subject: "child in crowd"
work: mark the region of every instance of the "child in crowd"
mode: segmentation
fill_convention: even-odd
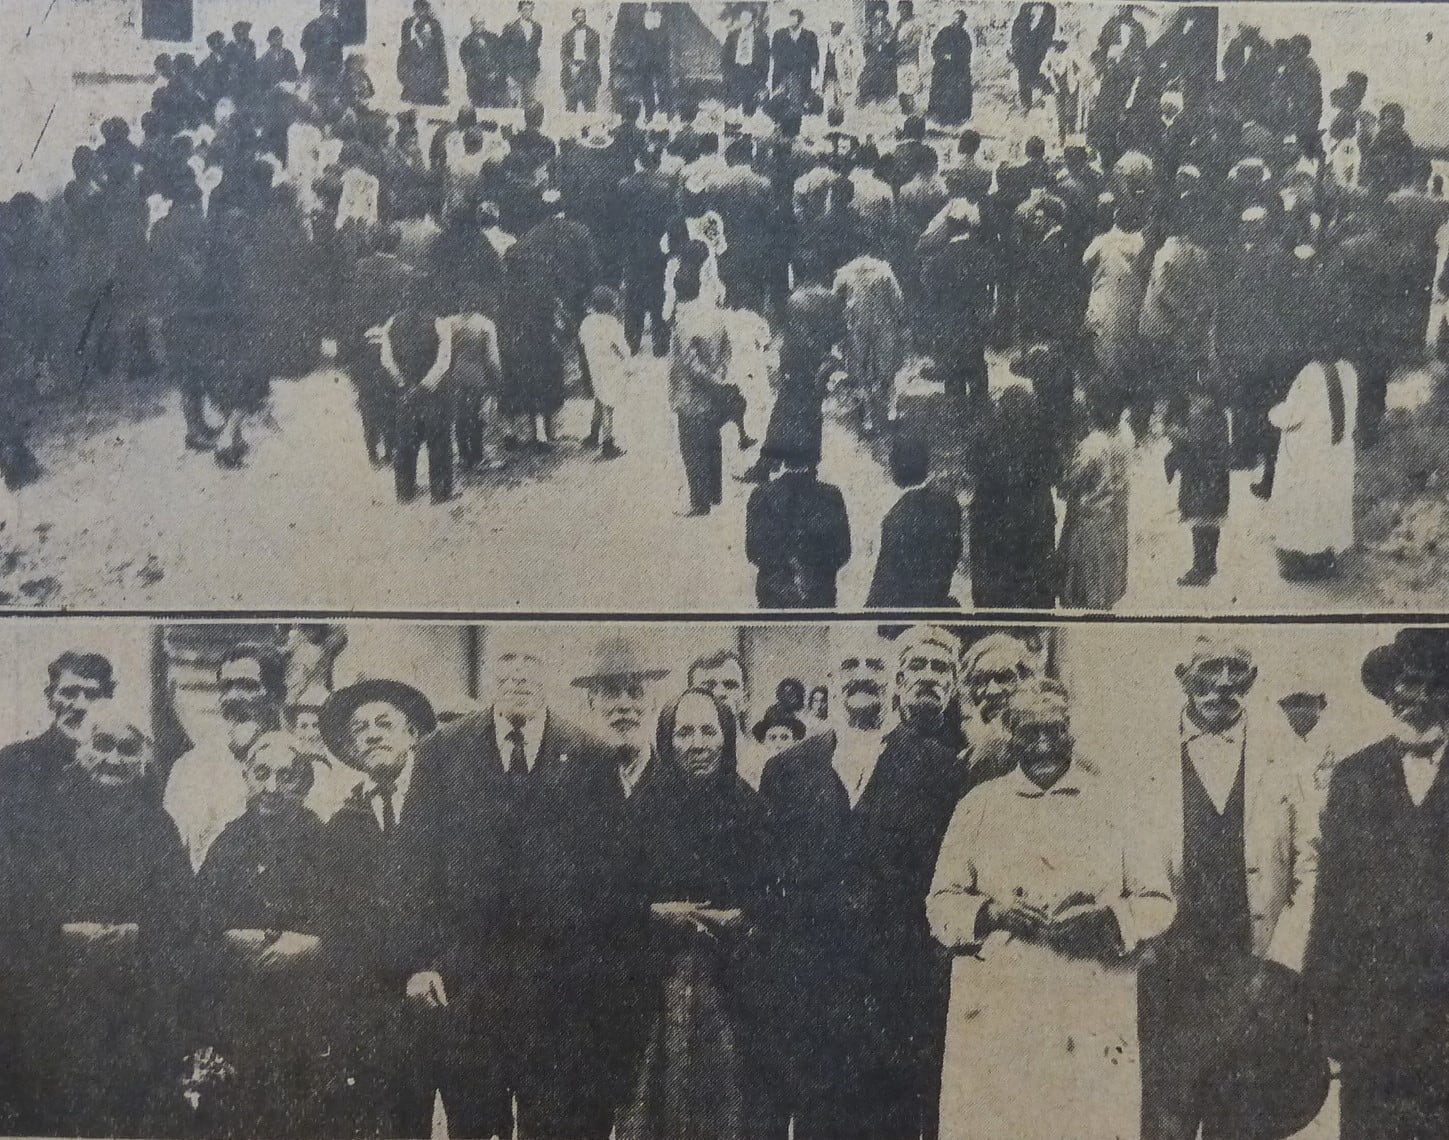
[[[596,404],[594,418],[595,430],[589,435],[598,439],[600,460],[612,460],[625,454],[614,439],[614,412],[624,394],[629,357],[622,323],[619,318],[620,300],[617,290],[601,286],[593,290],[588,302],[589,313],[581,323],[579,335],[584,359]]]

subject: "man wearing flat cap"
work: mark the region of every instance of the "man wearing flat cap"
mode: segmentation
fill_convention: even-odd
[[[512,1135],[528,1137],[607,1140],[615,1106],[624,1099],[624,1042],[615,1030],[618,991],[611,948],[618,935],[622,874],[616,834],[626,798],[612,751],[549,705],[549,663],[533,636],[502,626],[487,631],[491,699],[485,709],[450,722],[422,746],[418,762],[438,800],[427,803],[437,829],[436,853],[417,891],[435,902],[426,939],[415,941],[407,992],[420,1020],[429,1021],[441,1047],[431,1075],[448,1115],[450,1133],[460,1139]]]
[[[1233,1031],[1242,1008],[1297,997],[1317,869],[1318,812],[1307,786],[1312,776],[1291,764],[1297,752],[1283,737],[1286,726],[1249,715],[1244,703],[1258,676],[1250,652],[1235,641],[1200,636],[1176,671],[1185,699],[1174,736],[1164,736],[1156,748],[1159,762],[1142,786],[1139,818],[1154,821],[1163,839],[1178,911],[1156,957],[1140,974],[1139,1010],[1141,1026],[1144,1140],[1187,1140],[1198,1135],[1261,1139],[1289,1134],[1275,1130],[1275,1121],[1292,1092],[1285,1084],[1279,1103],[1241,1103],[1223,1094],[1222,1072],[1232,1072],[1240,1060]],[[1177,763],[1160,763],[1173,751]]]
[[[594,647],[584,673],[574,678],[572,684],[587,691],[589,708],[598,720],[597,731],[603,744],[613,750],[620,782],[626,798],[631,798],[648,776],[652,767],[654,730],[657,713],[656,686],[670,671],[647,660],[643,650],[634,638],[610,636]]]
[[[1449,743],[1449,630],[1416,628],[1401,631],[1391,644],[1373,649],[1362,664],[1365,689],[1387,706],[1394,719],[1393,734],[1344,759],[1334,771],[1323,816],[1320,869],[1307,972],[1315,996],[1329,1055],[1340,1064],[1342,1140],[1404,1140],[1449,1134],[1449,785],[1444,756]]]
[[[431,1129],[432,1088],[417,1077],[410,1056],[413,1040],[404,1020],[404,987],[435,908],[422,888],[427,886],[421,859],[439,841],[428,778],[420,778],[419,743],[436,728],[436,715],[426,695],[400,680],[366,679],[331,693],[320,710],[318,729],[328,751],[356,772],[356,788],[325,825],[319,878],[322,941],[328,967],[337,984],[326,1013],[331,1041],[328,1084],[338,1098],[328,1110],[329,1120],[340,1120],[339,1135],[426,1136]]]

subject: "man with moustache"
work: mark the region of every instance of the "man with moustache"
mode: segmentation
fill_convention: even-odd
[[[1251,717],[1244,703],[1258,676],[1248,649],[1231,641],[1202,635],[1176,670],[1185,698],[1175,733],[1156,744],[1156,755],[1176,754],[1177,762],[1156,768],[1141,787],[1138,818],[1159,823],[1178,911],[1153,960],[1138,975],[1144,1140],[1187,1140],[1198,1135],[1252,1139],[1283,1134],[1268,1123],[1265,1106],[1236,1101],[1222,1076],[1241,1064],[1235,1027],[1244,1007],[1267,1011],[1265,1019],[1291,1025],[1308,933],[1318,863],[1319,815],[1306,787],[1311,776],[1284,761],[1295,754],[1272,719]]]
[[[116,685],[111,662],[102,655],[68,650],[49,663],[45,697],[52,718],[50,726],[38,736],[0,748],[0,811],[3,815],[0,837],[8,835],[12,828],[44,811],[47,800],[55,792],[64,769],[74,761],[76,744],[83,732],[86,713],[96,702],[113,697]]]
[[[770,1136],[785,1137],[792,1115],[796,1140],[900,1140],[934,1134],[940,1058],[938,1025],[944,1012],[944,975],[927,926],[924,904],[940,843],[956,802],[956,764],[952,752],[923,738],[907,725],[888,726],[893,650],[872,631],[842,630],[834,646],[830,706],[837,719],[830,729],[775,756],[766,765],[761,785],[775,847],[777,917],[767,950],[778,1069],[770,1083],[778,1096]],[[922,675],[935,676],[923,653],[919,670],[915,661],[896,657],[905,704],[927,704],[938,687]],[[907,645],[936,644],[940,637],[914,634]]]
[[[247,804],[247,790],[241,763],[257,736],[280,728],[285,692],[285,664],[268,649],[243,645],[228,650],[219,662],[216,673],[221,720],[226,738],[201,741],[173,763],[163,795],[163,805],[181,833],[194,869],[200,869],[209,848],[229,823],[243,815]]]
[[[434,803],[449,792],[429,785],[418,761],[419,745],[438,725],[432,704],[421,691],[399,680],[365,679],[330,694],[318,715],[318,731],[328,751],[354,771],[358,785],[324,826],[318,875],[321,951],[332,984],[321,1020],[329,1042],[324,1109],[319,1114],[338,1135],[419,1137],[431,1134],[435,1086],[427,1069],[437,1065],[437,1041],[421,1032],[408,1008],[408,980],[421,953],[437,953],[435,899],[426,893],[428,861],[442,851]]]
[[[589,708],[596,718],[599,739],[605,747],[613,750],[620,783],[626,799],[632,798],[649,776],[653,761],[653,732],[658,711],[655,687],[670,671],[647,663],[637,641],[628,637],[609,637],[596,646],[585,672],[573,679],[572,685],[586,690]]]
[[[1025,642],[1012,632],[993,632],[975,641],[964,654],[961,669],[959,734],[948,742],[958,749],[970,787],[1006,774],[1014,767],[1009,750],[1010,730],[1005,721],[1004,714],[1012,693],[1026,681],[1040,674],[1040,665]]]
[[[1362,683],[1394,716],[1393,734],[1343,760],[1334,771],[1323,816],[1318,881],[1307,967],[1330,1056],[1340,1063],[1342,1140],[1404,1140],[1449,1134],[1449,827],[1449,783],[1443,758],[1449,743],[1449,637],[1443,629],[1403,629],[1391,644],[1371,650],[1362,667]]]
[[[436,829],[436,857],[416,890],[430,901],[432,920],[418,946],[406,992],[418,1007],[434,1013],[438,1031],[454,1043],[435,1072],[453,1136],[514,1135],[516,1101],[518,1134],[528,1137],[606,1140],[624,1093],[626,1052],[615,1025],[618,965],[610,949],[621,928],[624,872],[618,850],[618,825],[626,800],[614,752],[549,706],[546,687],[549,666],[538,647],[505,627],[490,631],[492,699],[486,710],[452,721],[425,743],[419,753],[419,789],[431,789],[423,812]]]
[[[896,643],[898,665],[895,704],[901,723],[925,738],[947,746],[951,743],[952,727],[946,718],[957,696],[960,671],[960,641],[955,635],[938,626],[913,626],[903,631]]]

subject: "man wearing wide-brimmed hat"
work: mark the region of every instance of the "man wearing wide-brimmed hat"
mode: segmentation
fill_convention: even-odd
[[[1316,877],[1317,810],[1305,773],[1291,762],[1297,754],[1281,721],[1249,715],[1245,702],[1258,674],[1247,647],[1225,637],[1198,637],[1175,671],[1186,698],[1173,733],[1157,743],[1158,760],[1143,785],[1139,810],[1165,842],[1178,912],[1153,961],[1139,974],[1144,1140],[1180,1140],[1197,1135],[1266,1138],[1290,1134],[1275,1129],[1282,1113],[1313,1099],[1312,1072],[1305,1068],[1303,1083],[1287,1079],[1277,1097],[1238,1101],[1225,1093],[1221,1074],[1247,1062],[1237,1032],[1245,1008],[1304,1009],[1297,973],[1301,970]],[[1288,1017],[1282,1038],[1252,1044],[1259,1051],[1280,1045],[1285,1066],[1291,1049]]]
[[[430,844],[435,818],[428,781],[418,779],[418,743],[437,726],[433,707],[423,692],[397,679],[365,679],[329,694],[318,713],[318,732],[329,752],[354,771],[356,787],[325,825],[319,879],[328,886],[322,921],[323,946],[337,973],[339,999],[325,1014],[332,1037],[328,1084],[347,1093],[335,1109],[358,1134],[426,1136],[431,1119],[433,1092],[399,1076],[414,1070],[397,1062],[412,1051],[413,1037],[399,1034],[406,974],[398,959],[400,935],[410,939],[428,907],[417,888],[421,870],[416,858]]]
[[[1396,1140],[1449,1135],[1449,780],[1444,771],[1449,738],[1449,629],[1410,628],[1368,654],[1360,673],[1366,690],[1386,704],[1394,720],[1394,734],[1344,759],[1334,771],[1323,817],[1319,884],[1306,972],[1316,998],[1328,1052],[1341,1066],[1341,1134],[1344,1140]]]
[[[440,794],[431,806],[436,851],[416,892],[435,903],[434,920],[409,952],[407,990],[419,1016],[452,1044],[429,1061],[433,1086],[442,1093],[452,1135],[470,1137],[521,1135],[606,1140],[613,1125],[613,1107],[624,1099],[627,1061],[615,1020],[620,989],[610,949],[620,928],[624,876],[615,838],[625,799],[612,752],[550,706],[551,662],[537,631],[503,625],[487,630],[489,705],[444,726],[420,749],[419,769]]]
[[[574,678],[572,684],[587,691],[589,706],[598,720],[597,730],[604,744],[614,750],[618,773],[626,798],[632,795],[651,769],[653,732],[658,709],[655,691],[657,683],[669,674],[669,670],[649,660],[636,639],[626,636],[609,636],[596,645],[582,673]]]

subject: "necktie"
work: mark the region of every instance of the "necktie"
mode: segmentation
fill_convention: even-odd
[[[394,801],[395,783],[378,783],[374,789],[373,794],[379,799],[381,807],[381,828],[384,835],[389,834],[398,826]]]
[[[522,729],[516,726],[506,735],[506,740],[511,744],[507,769],[510,777],[517,782],[521,782],[526,779],[529,773]]]

